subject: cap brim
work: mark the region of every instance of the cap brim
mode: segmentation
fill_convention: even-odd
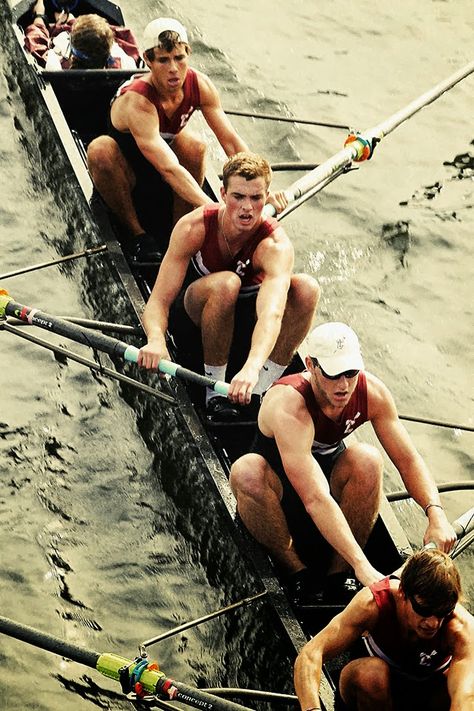
[[[361,354],[352,354],[350,355],[341,355],[340,357],[320,358],[317,359],[322,369],[329,375],[333,376],[349,370],[364,370],[364,363]]]

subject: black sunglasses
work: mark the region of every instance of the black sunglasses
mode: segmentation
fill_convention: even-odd
[[[408,598],[415,613],[420,616],[424,618],[432,617],[433,616],[439,619],[442,619],[449,616],[454,610],[453,606],[447,610],[439,610],[435,611],[428,605],[424,605],[416,601],[413,596],[408,595],[407,598]]]
[[[342,377],[349,379],[356,377],[360,371],[357,369],[353,369],[345,371],[335,375],[330,375],[325,372],[317,360],[318,359],[312,359],[314,366],[317,366],[320,370],[322,374],[326,379],[335,381],[340,379]]]

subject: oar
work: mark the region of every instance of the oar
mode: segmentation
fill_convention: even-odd
[[[80,252],[68,255],[51,260],[8,272],[0,275],[0,280],[10,278],[30,272],[42,269],[67,262],[73,260],[85,257],[89,257],[107,251],[107,245],[101,245],[101,246],[89,248]]]
[[[43,649],[67,658],[96,670],[105,676],[120,683],[125,694],[136,690],[135,684],[139,682],[144,692],[161,698],[168,699],[211,711],[250,711],[247,707],[215,696],[167,677],[155,664],[150,664],[147,658],[140,657],[132,660],[110,653],[100,653],[86,649],[28,626],[20,624],[5,617],[0,617],[0,632]],[[10,676],[10,681],[17,686],[23,682],[22,676],[13,670]],[[34,680],[33,670],[29,668],[28,675],[29,679]]]
[[[474,490],[474,481],[454,481],[452,482],[445,482],[437,485],[437,488],[440,493],[453,491],[466,490]],[[386,499],[390,502],[396,502],[412,498],[409,492],[405,490],[399,490],[397,491],[386,493]]]
[[[112,337],[64,320],[33,308],[15,302],[5,290],[0,290],[0,319],[5,317],[5,315],[14,317],[44,329],[66,337],[97,350],[133,363],[138,361],[139,348],[121,341]],[[216,392],[226,396],[229,388],[228,384],[194,372],[168,360],[162,359],[158,365],[158,370],[163,373],[189,381],[199,385],[211,388]]]
[[[294,117],[285,117],[285,116],[263,113],[248,112],[244,111],[224,109],[225,113],[229,115],[254,118],[255,119],[262,119],[272,121],[295,123],[317,126],[340,129],[346,130],[350,129],[348,124],[339,124],[327,122],[322,122],[309,119],[305,119]]]
[[[311,196],[317,192],[319,186],[324,187],[328,179],[340,175],[353,161],[360,162],[371,157],[375,144],[424,107],[435,100],[445,92],[474,71],[474,61],[473,61],[416,99],[381,123],[359,134],[350,136],[344,148],[305,176],[291,184],[285,192],[291,208],[291,202],[301,198],[305,195]],[[277,213],[272,205],[266,204],[265,209],[265,214],[273,216]],[[283,219],[286,210],[279,214],[278,219]]]

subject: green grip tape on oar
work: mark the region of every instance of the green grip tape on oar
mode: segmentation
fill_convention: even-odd
[[[113,356],[117,356],[129,362],[138,363],[139,351],[137,347],[103,334],[99,334],[88,328],[40,311],[35,308],[25,306],[14,301],[5,290],[0,290],[0,318],[4,318],[8,315],[16,317],[23,321],[67,337],[77,342]],[[213,379],[190,370],[168,360],[161,359],[158,366],[159,371],[174,377],[178,377],[201,386],[210,388],[219,394],[227,396],[230,387],[227,383]]]

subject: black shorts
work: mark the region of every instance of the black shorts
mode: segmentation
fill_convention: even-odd
[[[441,672],[433,672],[430,676],[418,679],[408,677],[400,673],[395,669],[391,669],[390,675],[391,683],[391,693],[395,711],[418,711],[422,709],[429,711],[434,708],[434,702],[436,702],[436,709],[442,708],[448,710],[450,706],[447,690],[447,681],[445,675]],[[360,639],[350,648],[350,661],[370,656],[364,641]],[[347,711],[348,707],[343,702],[338,685],[336,696],[335,711]],[[445,707],[438,705],[444,697]]]
[[[196,278],[196,274],[191,266],[188,270],[183,286],[178,296],[171,306],[169,320],[169,329],[172,335],[177,351],[177,359],[180,364],[203,374],[203,357],[201,331],[194,323],[187,313],[184,306],[184,298],[187,288]],[[245,298],[238,299],[235,310],[234,331],[227,370],[226,381],[230,381],[234,374],[240,370],[248,356],[252,335],[256,321],[256,312],[255,308],[256,294]]]
[[[278,476],[283,486],[283,495],[281,503],[296,550],[304,563],[309,567],[316,567],[323,572],[328,568],[333,554],[333,549],[319,531],[306,510],[303,503],[288,479],[283,466],[278,448],[274,439],[266,437],[258,431],[251,449],[252,452],[263,456]],[[345,445],[342,441],[333,454],[323,455],[313,455],[329,482],[333,468],[338,458],[345,449]]]

